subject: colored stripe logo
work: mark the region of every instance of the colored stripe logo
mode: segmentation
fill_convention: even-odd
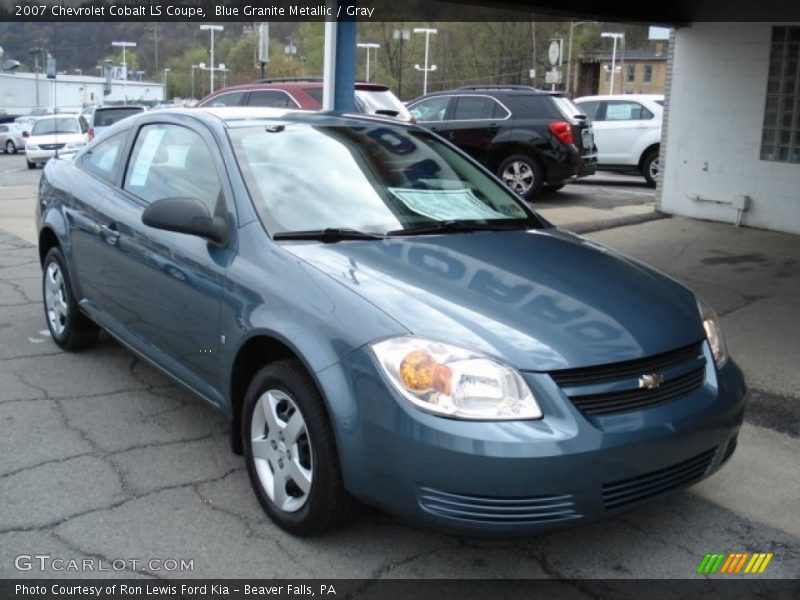
[[[738,553],[707,553],[702,560],[696,572],[700,574],[762,574],[773,557],[774,553],[758,553],[740,552]]]

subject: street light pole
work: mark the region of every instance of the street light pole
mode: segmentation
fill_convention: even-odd
[[[370,82],[370,55],[371,49],[376,49],[380,47],[380,44],[374,43],[357,43],[357,47],[366,49],[366,82]]]
[[[423,95],[427,95],[427,85],[428,71],[432,72],[436,70],[436,65],[428,66],[429,52],[429,40],[431,34],[436,34],[438,30],[431,28],[414,28],[414,33],[425,33],[425,65],[423,69],[417,64],[415,64],[415,69],[418,70],[423,71],[424,75],[423,86]]]
[[[609,95],[613,95],[614,85],[614,81],[616,65],[616,56],[617,40],[624,37],[624,33],[619,33],[603,32],[600,37],[607,38],[613,38],[612,57],[612,61],[610,77]]]
[[[202,24],[204,25],[200,25],[200,30],[209,30],[211,33],[211,44],[210,48],[211,52],[211,65],[212,67],[210,77],[210,93],[213,93],[215,91],[214,86],[214,69],[213,69],[215,62],[214,47],[215,31],[220,31],[224,30],[224,26],[218,25]]]
[[[586,24],[592,24],[597,22],[595,21],[588,21],[574,22],[574,21],[570,23],[570,27],[568,49],[568,54],[566,91],[568,95],[571,93],[573,87],[571,78],[572,70],[573,35],[575,27]],[[577,80],[577,68],[575,79]]]
[[[126,47],[136,47],[137,45],[135,42],[117,41],[112,42],[112,46],[117,47],[122,47],[123,56],[122,63],[124,76],[123,81],[123,89],[124,101],[127,105],[127,89],[126,84],[128,76],[127,70],[126,55]]]
[[[163,71],[164,87],[164,101],[166,101],[168,97],[168,73],[172,70],[169,68],[164,67]]]

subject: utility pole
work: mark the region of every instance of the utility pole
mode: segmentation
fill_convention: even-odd
[[[148,26],[148,30],[152,31],[151,39],[153,40],[154,44],[154,73],[158,73],[160,69],[159,68],[159,23],[153,23],[152,25]]]
[[[42,51],[42,47],[38,46],[29,50],[29,52],[34,58],[35,66],[34,64],[35,76],[35,91],[36,105],[37,109],[40,105],[39,86],[39,55]]]
[[[403,45],[405,40],[410,40],[411,31],[407,29],[393,29],[393,38],[399,40],[399,52],[398,75],[398,98],[402,99],[402,85],[403,63]]]
[[[380,44],[374,43],[357,43],[357,47],[366,49],[366,82],[370,82],[370,57],[371,49],[376,49],[380,48]]]
[[[614,85],[614,80],[616,68],[616,56],[617,40],[624,37],[623,33],[602,32],[601,37],[613,39],[612,60],[611,70],[610,74],[610,78],[609,95],[613,95]]]

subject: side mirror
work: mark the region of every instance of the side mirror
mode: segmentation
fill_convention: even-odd
[[[31,137],[30,136],[30,132],[28,131],[23,131],[22,133],[22,137],[25,138]]]
[[[211,216],[205,204],[197,198],[175,197],[158,200],[152,203],[145,210],[142,217],[142,222],[150,227],[203,237],[219,245],[225,245],[228,240],[228,227],[225,219],[217,216]]]

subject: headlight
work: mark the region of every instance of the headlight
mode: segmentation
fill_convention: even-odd
[[[718,367],[722,367],[727,360],[728,356],[725,341],[722,332],[718,316],[712,307],[702,300],[698,299],[698,306],[706,336],[716,363]]]
[[[414,406],[430,413],[461,419],[484,420],[521,420],[542,418],[542,413],[530,389],[516,370],[480,353],[448,344],[417,337],[401,336],[375,343],[371,347],[380,365],[397,391]]]
[[[29,144],[27,145],[26,146],[26,150],[36,151],[39,150],[38,146],[34,144]]]

